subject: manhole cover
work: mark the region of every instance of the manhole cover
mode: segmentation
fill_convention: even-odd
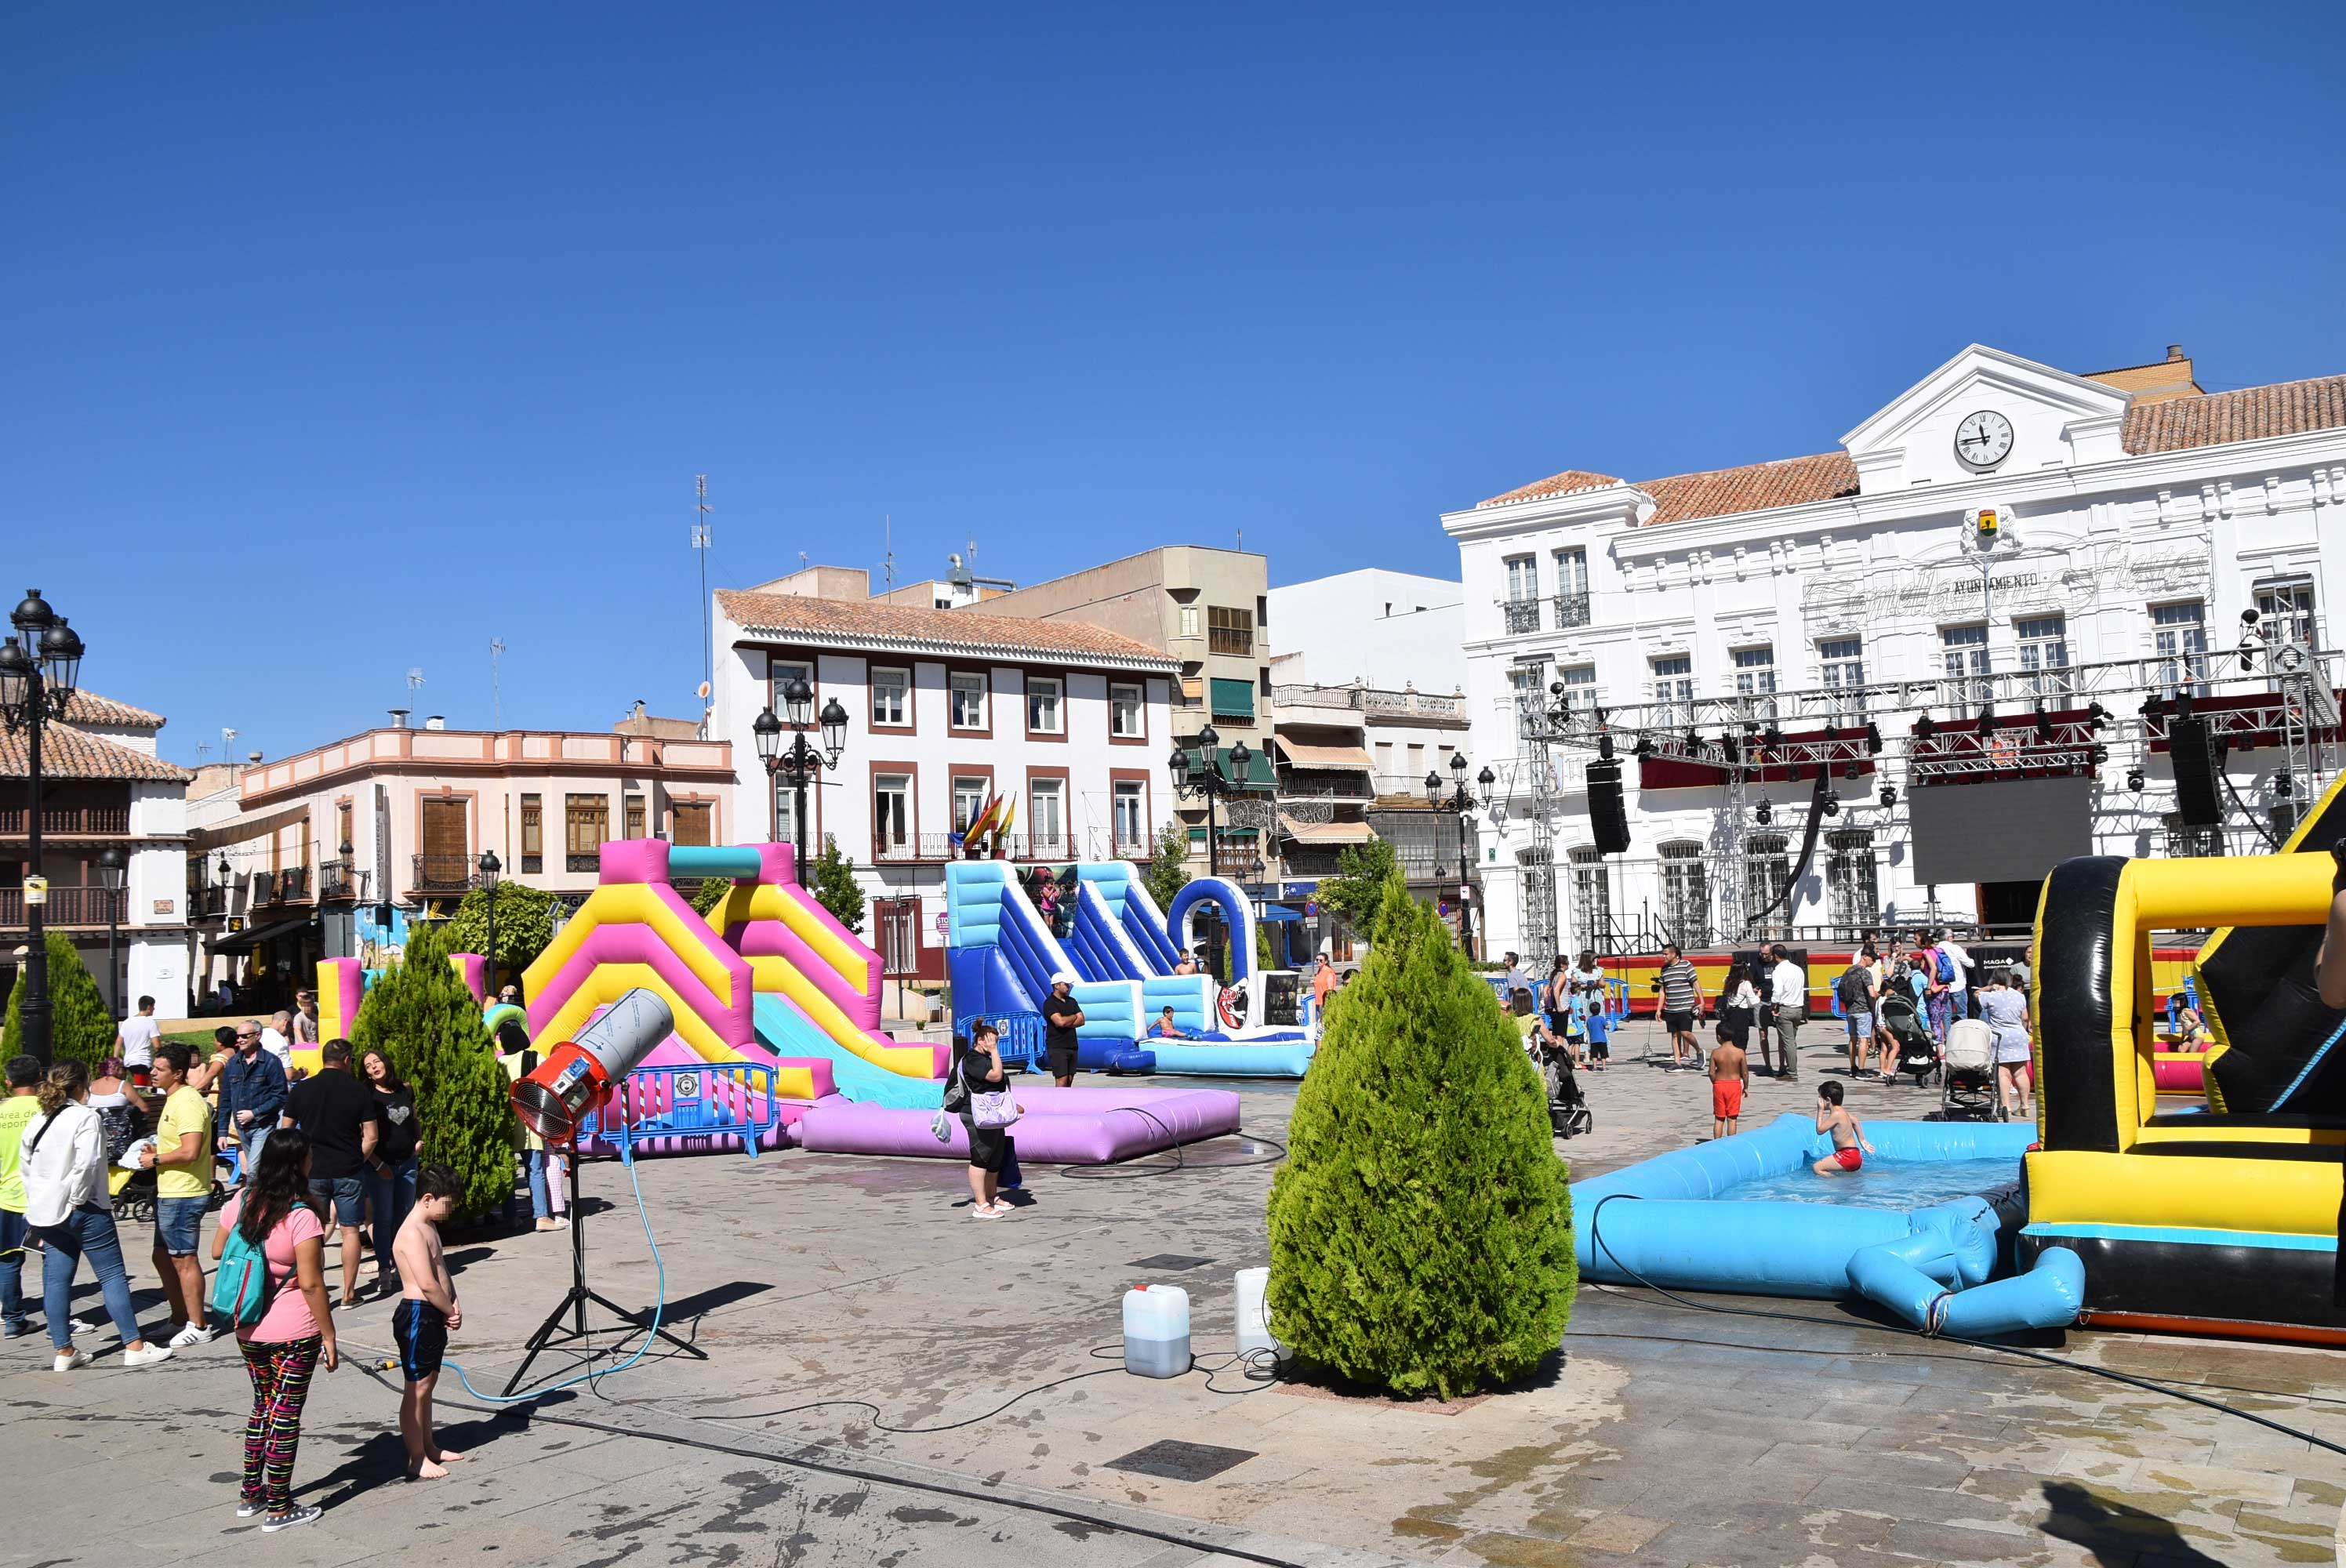
[[[1177,1481],[1196,1481],[1211,1478],[1255,1456],[1257,1451],[1165,1439],[1107,1462],[1107,1468]]]
[[[1207,1265],[1214,1261],[1209,1257],[1186,1255],[1160,1254],[1132,1261],[1127,1267],[1134,1268],[1159,1272],[1178,1272]]]

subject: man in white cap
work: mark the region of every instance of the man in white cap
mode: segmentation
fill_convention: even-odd
[[[1072,1086],[1077,1058],[1077,1030],[1085,1021],[1085,1013],[1071,996],[1071,988],[1076,977],[1072,972],[1063,970],[1053,974],[1052,990],[1041,1006],[1046,1024],[1046,1053],[1047,1068],[1057,1086]]]

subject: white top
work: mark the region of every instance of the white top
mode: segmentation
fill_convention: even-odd
[[[159,1038],[159,1023],[153,1016],[140,1014],[127,1019],[119,1025],[118,1035],[126,1064],[136,1066],[151,1066],[154,1049]]]
[[[1756,1008],[1759,1003],[1757,989],[1749,979],[1739,983],[1735,992],[1727,1003],[1729,1007]]]
[[[26,1196],[26,1220],[32,1227],[57,1226],[76,1207],[107,1204],[107,1164],[98,1115],[84,1105],[69,1104],[57,1114],[56,1128],[43,1134],[52,1117],[37,1116],[26,1125],[21,1144],[21,1169]]]
[[[1770,972],[1771,992],[1773,1005],[1786,1005],[1789,998],[1791,1003],[1805,1004],[1806,976],[1800,967],[1788,959],[1776,963]]]
[[[1957,992],[1966,991],[1968,984],[1965,972],[1970,963],[1970,957],[1966,950],[1952,940],[1943,940],[1938,944],[1949,956],[1953,966],[1953,978],[1948,983],[1949,989]]]
[[[291,1047],[286,1036],[270,1025],[263,1025],[260,1037],[260,1047],[276,1056],[288,1074],[290,1079],[291,1069]]]

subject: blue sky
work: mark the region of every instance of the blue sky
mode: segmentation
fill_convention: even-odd
[[[275,757],[376,722],[422,667],[421,708],[473,726],[491,718],[489,638],[501,636],[507,723],[602,728],[634,697],[684,714],[702,664],[690,506],[693,475],[710,475],[718,583],[759,581],[812,558],[877,566],[887,515],[901,573],[927,575],[974,536],[982,570],[1030,580],[1159,542],[1244,543],[1270,553],[1274,583],[1363,565],[1454,574],[1437,514],[1569,465],[1638,477],[1817,451],[1971,340],[2081,371],[2147,360],[2182,341],[2213,388],[2346,371],[2337,8],[2325,6],[1751,7],[9,7],[0,24],[0,156],[8,374],[0,377],[0,555],[85,632],[91,687],[167,711],[166,751],[187,761],[225,725]]]

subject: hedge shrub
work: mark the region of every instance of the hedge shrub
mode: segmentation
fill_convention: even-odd
[[[79,1060],[93,1067],[113,1054],[117,1032],[97,983],[83,962],[76,949],[61,932],[45,931],[53,1061]],[[19,1012],[26,983],[26,967],[20,963],[5,1005],[5,1024],[0,1026],[0,1059],[12,1059],[25,1051]]]
[[[1526,1373],[1558,1348],[1576,1285],[1566,1166],[1554,1154],[1543,1089],[1515,1026],[1454,948],[1437,916],[1392,878],[1374,915],[1377,942],[1357,976],[1332,1000],[1317,1054],[1298,1095],[1285,1160],[1270,1196],[1270,1304],[1276,1333],[1309,1361],[1399,1395],[1450,1397]]]
[[[482,1021],[482,1006],[448,961],[447,933],[420,922],[412,927],[403,962],[382,975],[368,991],[350,1034],[355,1055],[371,1047],[382,1047],[414,1094],[423,1161],[447,1163],[464,1185],[459,1214],[480,1215],[504,1203],[515,1186],[515,1123],[507,1080]]]

